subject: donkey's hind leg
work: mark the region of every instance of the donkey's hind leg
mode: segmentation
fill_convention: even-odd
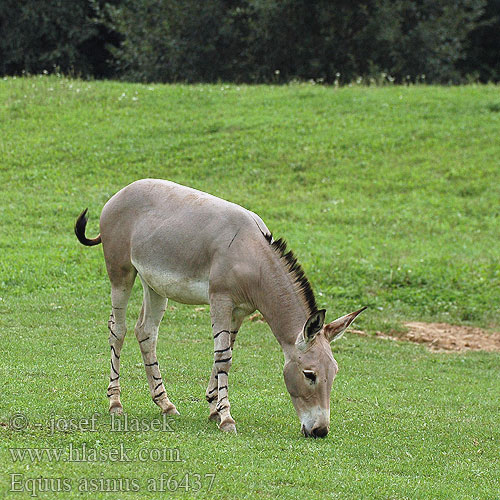
[[[111,288],[112,310],[108,323],[109,335],[109,342],[111,349],[111,356],[110,379],[107,391],[107,395],[109,399],[109,409],[110,413],[120,414],[124,412],[120,399],[121,388],[119,379],[120,375],[120,354],[126,333],[126,309],[135,278],[136,272],[133,268],[118,280],[115,275],[111,283]]]
[[[171,415],[179,414],[174,404],[169,400],[163,383],[156,354],[156,349],[159,326],[165,311],[167,303],[167,299],[159,295],[141,278],[144,291],[144,299],[140,315],[135,328],[135,334],[140,346],[148,382],[152,399],[161,409],[163,413]]]

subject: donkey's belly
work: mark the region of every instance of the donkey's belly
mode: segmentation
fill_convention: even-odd
[[[188,304],[209,304],[209,288],[208,277],[194,277],[176,272],[168,269],[156,269],[151,266],[132,262],[141,278],[155,291],[160,295],[181,303]]]

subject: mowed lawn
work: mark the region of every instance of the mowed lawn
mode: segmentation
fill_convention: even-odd
[[[331,396],[331,432],[325,440],[307,440],[300,435],[300,426],[282,378],[283,355],[267,324],[245,321],[237,340],[228,387],[238,435],[224,435],[209,421],[204,394],[213,360],[209,308],[170,303],[159,333],[158,354],[169,395],[181,413],[161,430],[150,428],[159,423],[159,410],[151,401],[133,326],[143,299],[137,282],[129,309],[129,331],[121,357],[122,401],[131,426],[113,430],[107,413],[109,288],[101,247],[85,248],[78,243],[72,229],[79,211],[89,206],[88,235],[97,235],[100,210],[111,195],[130,182],[143,177],[165,178],[195,187],[240,204],[260,214],[276,237],[285,237],[300,260],[314,288],[319,306],[327,309],[327,321],[368,304],[355,326],[369,332],[399,330],[406,320],[439,321],[500,329],[500,88],[495,86],[435,87],[326,87],[304,83],[286,86],[186,85],[139,85],[116,82],[88,82],[47,76],[0,80],[0,498],[185,498],[494,499],[500,496],[500,359],[498,353],[431,353],[421,346],[347,334],[332,346],[340,368]]]

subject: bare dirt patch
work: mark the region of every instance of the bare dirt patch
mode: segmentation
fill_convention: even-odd
[[[388,333],[376,332],[376,337],[392,340],[401,340],[424,344],[432,351],[456,351],[460,352],[469,350],[474,351],[495,351],[500,352],[500,332],[489,332],[478,327],[452,325],[445,323],[405,322],[406,332],[394,332]],[[248,320],[255,322],[266,322],[260,313],[254,313]],[[348,332],[363,336],[369,336],[365,331],[354,329],[347,329]]]
[[[480,350],[487,351],[500,351],[500,332],[495,332],[491,333],[477,327],[451,325],[446,323],[407,322],[405,325],[408,331],[403,333],[394,333],[388,334],[380,332],[375,333],[378,337],[397,340],[403,340],[425,344],[430,350],[437,351],[464,351],[471,350],[476,351]],[[364,332],[357,330],[350,330],[354,333],[364,335]]]

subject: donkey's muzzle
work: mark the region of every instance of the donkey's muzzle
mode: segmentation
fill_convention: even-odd
[[[310,430],[307,430],[305,426],[303,424],[301,430],[305,437],[322,438],[326,437],[330,429],[326,426],[317,426]]]
[[[312,432],[312,436],[316,438],[322,438],[326,437],[329,431],[327,427],[326,426],[323,426],[319,427],[313,428]]]

